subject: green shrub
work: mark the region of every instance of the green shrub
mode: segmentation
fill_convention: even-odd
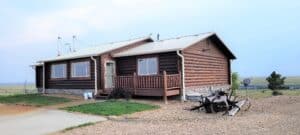
[[[130,92],[130,91],[119,88],[115,88],[108,96],[108,99],[116,99],[125,98],[127,100],[131,99],[131,95],[132,95]]]
[[[284,82],[286,78],[287,77],[281,77],[281,74],[278,74],[274,71],[273,71],[270,76],[265,79],[268,81],[268,84],[269,82],[268,87],[269,89],[274,90],[284,89]]]
[[[231,86],[232,90],[232,95],[235,96],[236,94],[236,90],[239,89],[240,84],[239,81],[239,76],[237,72],[233,72],[235,73],[232,73],[232,82]]]
[[[276,90],[273,90],[272,95],[274,96],[283,95],[280,91]]]

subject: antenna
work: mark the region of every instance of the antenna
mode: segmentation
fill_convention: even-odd
[[[72,52],[72,50],[71,43],[65,43],[64,45],[68,46],[69,47],[69,51]]]
[[[76,52],[75,46],[75,42],[77,39],[75,38],[77,38],[74,34],[72,37],[73,50],[71,51]]]
[[[61,41],[62,38],[59,36],[57,38],[57,56],[60,56],[61,55],[60,50],[60,45],[62,44]]]

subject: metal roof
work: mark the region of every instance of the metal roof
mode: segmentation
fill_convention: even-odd
[[[87,57],[100,55],[107,52],[123,47],[130,45],[137,42],[143,41],[148,39],[152,40],[150,36],[146,36],[148,37],[143,37],[130,40],[123,41],[119,42],[113,42],[108,44],[98,45],[94,47],[90,47],[85,49],[79,50],[78,51],[66,54],[52,58],[41,60],[37,62],[39,63],[44,62],[57,61],[62,60],[73,59]]]
[[[181,50],[190,46],[198,42],[211,36],[215,34],[210,32],[209,33],[205,33],[194,35],[186,36],[175,38],[168,39],[164,40],[159,40],[154,42],[150,42],[125,51],[111,55],[114,57],[119,57],[130,56],[147,54],[158,53],[174,51]]]

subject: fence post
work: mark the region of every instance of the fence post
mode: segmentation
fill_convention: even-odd
[[[136,72],[134,72],[133,77],[133,83],[134,93],[136,96],[137,83],[137,77]]]
[[[167,76],[166,71],[163,71],[163,85],[164,83],[163,88],[164,91],[163,96],[165,104],[168,104],[167,99]]]

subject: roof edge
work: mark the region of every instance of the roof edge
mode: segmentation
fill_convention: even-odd
[[[152,52],[154,51],[150,52],[152,51],[145,53],[137,53],[133,55],[129,55],[132,56],[145,55],[150,54],[163,53],[175,51],[179,50],[183,50],[179,48],[177,49],[171,49],[157,52]],[[127,57],[129,56],[123,55],[117,55],[113,54],[112,57],[116,58],[123,57]]]
[[[144,37],[137,38],[126,40],[125,40],[117,42],[111,42],[108,44],[104,44],[102,45],[107,45],[111,44],[116,43],[124,42],[132,40],[137,40],[137,41],[134,42],[123,46],[122,47],[118,47],[107,51],[101,53],[97,53],[85,55],[77,56],[69,58],[54,59],[42,60],[37,61],[37,63],[51,62],[60,61],[74,59],[89,57],[94,56],[98,56],[102,54],[110,52],[121,48],[124,47],[131,45],[135,43],[143,41],[150,40],[155,41],[150,37],[152,36],[146,36]],[[141,39],[139,40],[137,39]]]
[[[215,32],[208,32],[206,36],[207,37],[202,38],[204,39],[199,40],[192,44],[184,48],[183,49],[183,50],[192,46],[198,43],[199,42],[204,40],[210,37],[215,36],[216,36],[218,40],[222,43],[226,50],[226,51],[230,53],[231,57],[230,59],[236,59],[236,57],[232,52],[222,40]]]

